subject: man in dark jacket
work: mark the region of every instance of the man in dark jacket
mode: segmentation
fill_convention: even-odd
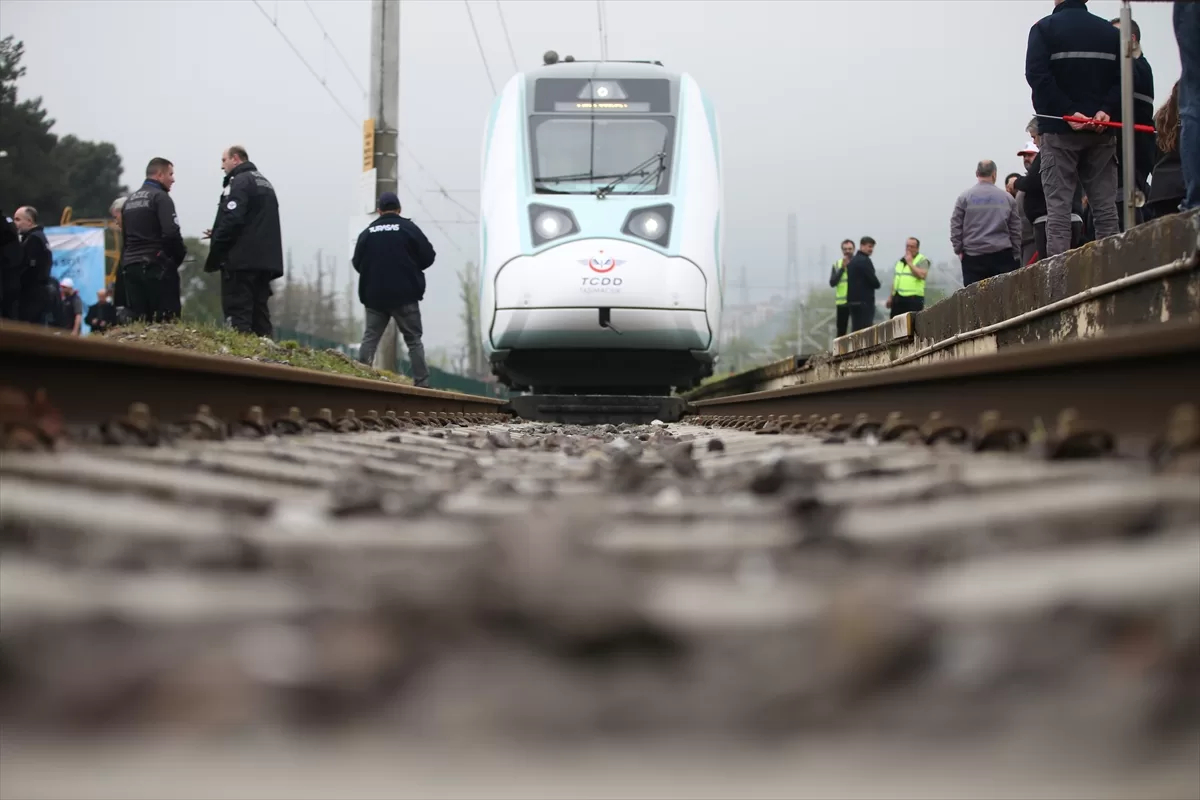
[[[272,293],[270,283],[284,274],[284,264],[278,201],[273,186],[249,159],[246,150],[239,146],[232,146],[222,154],[222,167],[226,174],[221,201],[213,227],[204,234],[211,237],[211,247],[205,267],[206,272],[221,271],[222,310],[228,324],[236,331],[268,337],[273,333],[268,302]]]
[[[120,265],[124,272],[124,284],[130,317],[137,321],[160,322],[175,318],[179,302],[178,269],[187,255],[174,205],[169,193],[174,183],[173,163],[163,158],[153,158],[146,167],[146,178],[142,186],[128,197],[120,210],[123,245]]]
[[[876,243],[872,237],[865,236],[860,239],[859,249],[847,266],[847,304],[850,308],[851,330],[857,331],[873,325],[876,312],[875,292],[881,285],[870,257]]]
[[[1120,35],[1107,21],[1088,12],[1085,0],[1055,0],[1055,11],[1032,26],[1027,43],[1026,74],[1036,114],[1108,121],[1120,118]],[[1047,203],[1047,255],[1052,256],[1067,251],[1071,242],[1070,207],[1077,183],[1082,182],[1095,216],[1097,238],[1118,234],[1117,198],[1116,137],[1107,128],[1086,122],[1067,122],[1056,119],[1041,119],[1039,123],[1041,137],[1042,177]]]
[[[1031,225],[1033,240],[1033,258],[1040,260],[1046,257],[1047,246],[1046,239],[1046,225],[1047,219],[1046,200],[1041,175],[1041,153],[1037,152],[1028,164],[1026,175],[1018,177],[1014,182],[1014,187],[1021,196],[1021,205],[1019,210],[1024,216],[1025,223]],[[1084,226],[1084,213],[1082,185],[1077,185],[1071,208],[1071,248],[1081,246],[1083,242]],[[1023,249],[1022,264],[1027,266],[1031,258],[1025,255]]]
[[[360,360],[367,365],[372,364],[377,346],[391,318],[407,344],[415,386],[428,386],[428,373],[422,341],[422,327],[419,303],[423,298],[426,285],[424,273],[434,262],[436,254],[431,244],[416,224],[400,215],[401,206],[396,193],[384,192],[377,203],[380,216],[359,234],[351,263],[359,275],[359,298],[366,310],[366,326],[360,349]]]
[[[37,210],[29,205],[18,209],[12,220],[20,233],[22,246],[22,263],[19,306],[22,321],[40,325],[52,324],[50,318],[58,302],[59,289],[51,280],[53,255],[43,229],[39,224]]]
[[[115,308],[109,299],[108,292],[102,289],[97,292],[97,302],[88,308],[84,321],[92,331],[102,333],[112,329],[117,323],[117,314]]]
[[[22,249],[19,233],[12,218],[5,214],[0,220],[0,319],[19,320],[20,279],[23,266]]]

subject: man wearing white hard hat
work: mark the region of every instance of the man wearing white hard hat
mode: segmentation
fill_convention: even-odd
[[[69,329],[72,335],[80,336],[83,317],[83,306],[82,301],[74,286],[73,278],[65,277],[59,283],[62,296],[62,303],[65,311],[61,324],[64,329]]]
[[[1025,193],[1013,185],[1012,190],[1015,196],[1022,224],[1022,265],[1028,265],[1036,252],[1035,233],[1033,225],[1025,212]],[[1016,155],[1021,156],[1027,175],[1038,152],[1038,145],[1031,139]]]
[[[1015,187],[1019,196],[1018,204],[1024,219],[1032,224],[1034,237],[1034,251],[1032,255],[1023,252],[1023,263],[1027,265],[1035,260],[1040,260],[1047,257],[1046,223],[1048,218],[1046,197],[1041,172],[1042,152],[1036,141],[1031,141],[1017,154],[1022,157],[1028,172],[1015,180]],[[1070,247],[1079,247],[1083,242],[1083,184],[1077,184],[1070,214],[1071,238]]]

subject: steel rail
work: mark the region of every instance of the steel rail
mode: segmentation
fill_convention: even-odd
[[[57,410],[71,423],[96,424],[127,412],[132,403],[146,403],[157,418],[170,419],[194,415],[200,405],[207,405],[215,416],[237,419],[251,406],[259,406],[267,419],[286,417],[292,406],[311,416],[326,407],[339,417],[345,410],[410,413],[497,413],[505,402],[500,399],[422,388],[280,365],[103,340],[99,338],[56,335],[38,327],[0,322],[0,384],[29,393],[44,390]]]
[[[937,363],[897,367],[893,369],[793,387],[692,402],[697,417],[838,414],[849,420],[862,413],[877,421],[897,412],[920,424],[935,410],[958,424],[969,425],[987,411],[999,411],[1006,420],[1029,430],[1051,426],[1063,409],[1076,409],[1081,419],[1117,435],[1138,438],[1160,434],[1173,409],[1179,405],[1200,403],[1200,324],[1178,323],[1144,331],[1108,335],[1101,338],[1031,345],[1004,352]]]

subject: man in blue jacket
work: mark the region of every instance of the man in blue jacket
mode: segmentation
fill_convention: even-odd
[[[1027,44],[1026,79],[1031,88],[1034,108],[1038,115],[1110,121],[1120,116],[1120,33],[1106,20],[1087,11],[1086,0],[1055,0],[1054,11],[1031,27]],[[1054,256],[1071,248],[1071,206],[1077,184],[1081,181],[1093,212],[1097,240],[1120,232],[1117,210],[1117,167],[1116,138],[1109,128],[1084,122],[1041,118],[1039,122],[1041,137],[1041,174],[1047,202],[1047,256]]]
[[[419,227],[409,219],[400,217],[401,205],[396,193],[384,192],[376,204],[380,216],[359,235],[352,260],[353,267],[359,274],[359,298],[366,310],[366,325],[359,358],[364,364],[371,364],[389,319],[393,319],[405,341],[412,367],[415,386],[427,387],[429,377],[422,340],[422,325],[419,304],[423,298],[426,286],[424,271],[433,264],[436,256],[434,249]]]

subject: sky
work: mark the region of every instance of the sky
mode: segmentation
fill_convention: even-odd
[[[995,159],[1002,174],[1018,170],[1032,103],[1023,72],[1028,28],[1054,8],[1051,0],[605,0],[609,59],[655,59],[695,77],[713,99],[721,124],[725,166],[726,264],[731,298],[744,267],[752,300],[765,299],[784,288],[788,212],[797,213],[803,282],[822,285],[839,241],[871,234],[877,241],[877,270],[902,253],[906,236],[918,236],[932,261],[950,261],[949,218],[955,197],[974,182],[974,167],[981,158]],[[370,0],[0,0],[0,36],[13,34],[25,43],[27,74],[19,87],[20,97],[42,96],[59,134],[114,142],[126,163],[125,183],[136,186],[146,161],[158,155],[174,161],[177,182],[172,192],[185,235],[197,235],[211,224],[221,186],[220,153],[231,144],[243,144],[279,194],[284,239],[299,269],[318,250],[337,259],[338,286],[349,281],[349,224],[360,189],[362,121],[367,112]],[[482,47],[478,45],[462,0],[404,0],[401,6],[400,173],[405,212],[426,230],[440,257],[430,271],[423,311],[426,347],[457,346],[462,338],[456,271],[478,255],[477,227],[461,223],[478,209],[482,134],[493,95],[515,71],[537,67],[545,50],[591,59],[600,57],[600,28],[594,0],[469,0]],[[1168,1],[1132,4],[1154,75],[1157,106],[1181,73]],[[1119,15],[1118,0],[1091,0],[1088,8],[1107,19]]]

